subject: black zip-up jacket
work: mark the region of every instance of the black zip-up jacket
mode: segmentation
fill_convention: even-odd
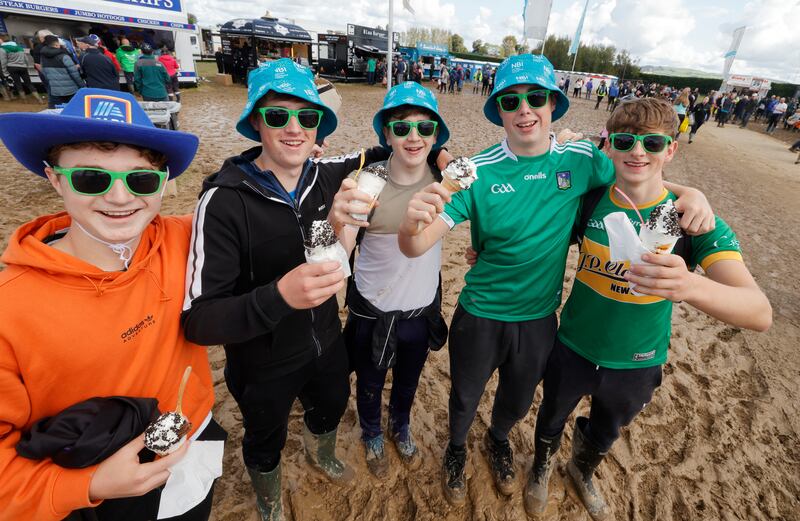
[[[119,90],[119,74],[112,61],[97,48],[90,48],[86,50],[81,58],[81,67],[82,73],[86,81],[87,87],[114,90]]]
[[[227,159],[220,170],[205,180],[194,218],[192,240],[187,270],[187,292],[181,320],[188,340],[203,345],[225,344],[228,377],[236,381],[256,381],[260,378],[288,374],[320,356],[342,333],[335,295],[313,310],[295,310],[287,304],[277,290],[277,282],[284,275],[304,262],[304,239],[312,221],[326,219],[342,180],[360,165],[360,153],[339,157],[306,162],[293,200],[271,172],[261,172],[251,163],[261,154],[261,147],[255,147],[238,156]],[[366,164],[387,159],[389,151],[379,146],[366,151]],[[430,155],[429,162],[439,154],[437,150]]]

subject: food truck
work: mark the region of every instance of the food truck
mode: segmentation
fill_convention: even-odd
[[[720,90],[721,93],[729,92],[735,89],[740,92],[747,91],[757,93],[760,99],[767,95],[771,88],[771,81],[767,79],[751,76],[730,74],[727,80],[723,80]]]
[[[34,34],[41,29],[47,29],[67,41],[89,34],[97,34],[102,40],[104,45],[113,53],[116,49],[122,36],[134,43],[148,43],[156,47],[164,45],[174,50],[181,67],[178,78],[181,83],[196,84],[197,78],[192,49],[191,37],[196,37],[196,26],[188,23],[185,0],[44,0],[28,1],[0,0],[0,22],[4,25],[9,36],[22,46],[31,49],[35,46]],[[29,72],[34,82],[40,81],[36,70],[31,67]],[[124,83],[125,79],[122,75],[119,80]]]
[[[198,44],[194,50],[196,59],[203,59],[214,58],[215,53],[218,49],[221,50],[222,45],[220,31],[220,26],[214,26],[204,25],[197,28]]]
[[[315,65],[320,75],[326,78],[347,81],[366,81],[367,61],[372,58],[385,60],[388,44],[388,32],[384,30],[351,24],[347,24],[346,35],[318,33],[318,61]],[[398,48],[399,33],[395,32],[393,38],[393,50],[396,55]]]
[[[427,80],[431,80],[439,78],[440,74],[439,68],[442,63],[449,65],[451,60],[447,45],[437,44],[426,42],[418,42],[415,47],[401,47],[400,51],[406,59],[412,62],[421,61],[424,69],[423,78]]]
[[[312,40],[308,32],[300,26],[270,17],[264,17],[253,19],[237,19],[227,22],[219,28],[225,71],[233,75],[233,82],[245,83],[248,71],[267,61],[283,58],[290,58],[306,66],[310,65]]]

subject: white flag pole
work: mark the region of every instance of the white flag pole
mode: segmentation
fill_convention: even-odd
[[[389,13],[387,30],[388,28],[387,43],[387,90],[391,89],[393,77],[392,71],[393,49],[393,0],[389,0]]]

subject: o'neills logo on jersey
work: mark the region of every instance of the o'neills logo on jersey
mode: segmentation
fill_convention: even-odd
[[[527,174],[524,176],[524,180],[528,181],[537,180],[546,180],[547,178],[547,174],[543,172],[539,172],[535,174]]]
[[[502,184],[493,184],[491,187],[491,193],[498,194],[512,193],[516,191],[512,185],[508,183]]]
[[[129,342],[145,329],[157,323],[152,315],[148,315],[143,319],[136,324],[132,326],[122,333],[121,336],[123,343]]]
[[[637,304],[648,304],[658,302],[664,299],[651,296],[637,296],[632,294],[628,281],[623,277],[629,266],[629,262],[615,262],[610,260],[610,252],[609,248],[584,237],[578,262],[576,278],[604,297],[621,302]]]

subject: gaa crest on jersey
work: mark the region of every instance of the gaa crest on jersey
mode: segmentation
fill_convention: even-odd
[[[557,185],[559,190],[566,190],[571,188],[571,171],[556,172]]]

